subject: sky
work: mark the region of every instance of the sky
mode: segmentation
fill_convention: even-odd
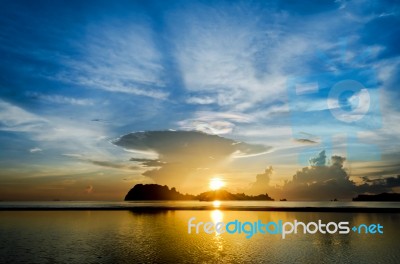
[[[251,194],[267,193],[275,199],[310,200],[350,199],[361,193],[400,192],[400,114],[400,90],[398,86],[400,66],[400,5],[394,1],[224,1],[0,1],[0,200],[122,200],[131,187],[139,183],[155,183],[177,188],[179,192],[196,194],[208,190],[212,178],[221,178],[227,191]]]

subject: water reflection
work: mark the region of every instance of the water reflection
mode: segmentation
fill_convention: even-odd
[[[214,232],[214,235],[212,239],[216,249],[216,254],[220,254],[223,253],[224,245],[224,239],[220,233],[216,232]],[[215,226],[218,223],[223,221],[223,212],[217,209],[212,211],[211,211],[210,215],[211,219]]]
[[[220,210],[216,209],[216,210],[211,211],[210,215],[213,222],[215,224],[219,222],[222,222],[223,220],[223,214]]]
[[[400,220],[400,214],[330,213],[238,211],[224,211],[220,209],[208,210],[167,210],[143,212],[113,211],[82,211],[12,212],[0,211],[0,239],[0,258],[0,263],[43,263],[47,262],[58,263],[185,263],[259,263],[267,261],[274,263],[315,263],[316,259],[325,262],[347,263],[351,262],[364,263],[396,263],[400,257],[398,246],[400,231],[398,224]],[[321,219],[324,223],[332,221],[348,221],[353,225],[364,223],[381,223],[384,227],[384,235],[379,235],[350,233],[345,235],[335,234],[293,234],[283,240],[280,235],[256,234],[251,239],[246,239],[244,234],[204,234],[188,234],[187,224],[190,217],[195,217],[197,222],[228,222],[236,220],[253,222],[259,220],[263,222],[276,221],[292,221],[296,220],[304,222],[317,221]]]

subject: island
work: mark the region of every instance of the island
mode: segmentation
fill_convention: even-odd
[[[226,200],[239,200],[237,201],[246,200],[271,201],[275,201],[266,194],[262,194],[255,196],[247,195],[243,193],[233,194],[225,190],[217,190],[204,192],[198,195],[186,194],[179,193],[173,186],[170,190],[169,187],[165,185],[164,186],[156,184],[137,184],[125,195],[125,201],[152,200],[198,200],[203,201]]]
[[[174,187],[170,189],[167,185],[163,186],[156,184],[137,184],[125,195],[125,201],[146,200],[197,200],[196,196],[188,194],[182,194],[177,191]]]

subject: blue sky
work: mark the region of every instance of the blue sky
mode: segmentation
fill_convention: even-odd
[[[397,176],[399,172],[399,101],[398,77],[400,58],[399,5],[391,1],[317,1],[306,3],[287,1],[87,1],[1,1],[0,6],[0,128],[0,181],[6,194],[3,199],[49,199],[59,193],[64,199],[117,199],[136,182],[157,182],[157,178],[146,165],[129,159],[151,159],[170,164],[178,161],[170,157],[180,157],[179,161],[185,165],[187,154],[173,155],[174,144],[168,152],[161,152],[156,143],[147,149],[132,145],[128,147],[114,144],[117,139],[132,132],[169,130],[184,131],[199,131],[248,144],[252,147],[230,150],[219,162],[206,168],[202,163],[181,171],[191,177],[176,182],[182,190],[195,192],[206,188],[208,180],[215,175],[225,179],[232,190],[245,190],[256,180],[256,175],[272,165],[275,170],[270,182],[280,185],[284,180],[290,180],[297,170],[308,165],[308,159],[325,149],[328,156],[337,155],[346,157],[346,172],[356,184]],[[25,195],[19,188],[31,188],[33,193]],[[201,188],[190,183],[198,180],[204,183]],[[200,175],[195,171],[202,169],[210,170]],[[161,166],[161,172],[169,168]]]

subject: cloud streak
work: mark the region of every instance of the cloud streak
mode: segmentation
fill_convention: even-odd
[[[27,95],[35,99],[42,100],[46,102],[58,104],[68,104],[78,106],[91,106],[95,104],[95,102],[91,99],[81,99],[63,96],[61,95],[48,95],[35,92],[28,92]]]

